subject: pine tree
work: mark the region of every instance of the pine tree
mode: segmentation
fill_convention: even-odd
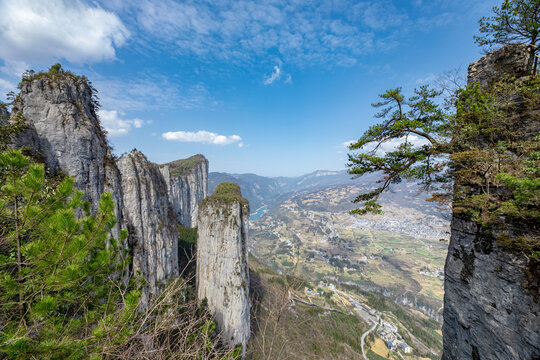
[[[531,54],[530,58],[529,67],[532,72],[536,72],[538,61],[537,57],[540,50],[540,0],[504,0],[500,7],[496,6],[492,8],[494,15],[490,17],[484,17],[479,20],[481,36],[475,36],[474,39],[480,46],[505,45],[516,43],[523,43],[528,45]]]
[[[91,216],[89,203],[83,201],[83,193],[74,189],[73,178],[53,179],[45,177],[44,165],[33,162],[19,151],[7,150],[0,154],[0,356],[6,356],[11,359],[72,359],[87,358],[99,353],[100,345],[106,339],[110,343],[111,331],[118,323],[128,321],[134,312],[138,301],[138,293],[125,283],[121,275],[129,264],[129,259],[118,241],[110,236],[110,230],[115,225],[114,205],[110,194],[102,195],[97,214]],[[129,336],[129,330],[121,326],[123,333],[113,333],[119,343]]]

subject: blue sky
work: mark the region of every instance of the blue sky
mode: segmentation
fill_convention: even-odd
[[[24,69],[46,70],[52,63],[61,62],[64,68],[88,76],[100,93],[102,107],[99,115],[117,154],[136,148],[144,152],[151,161],[162,163],[202,152],[210,161],[210,170],[238,173],[250,172],[268,176],[296,176],[319,169],[345,169],[347,150],[343,143],[358,138],[374,121],[371,105],[385,89],[402,86],[407,94],[421,84],[432,83],[445,72],[456,69],[464,76],[468,65],[483,54],[473,42],[479,18],[490,14],[490,8],[500,2],[495,0],[323,1],[310,0],[212,1],[120,1],[0,0],[0,94],[14,89]]]

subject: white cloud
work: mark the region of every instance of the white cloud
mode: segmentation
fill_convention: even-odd
[[[343,142],[341,146],[347,148],[352,144],[356,142],[355,140],[351,140]]]
[[[102,125],[107,132],[110,137],[118,137],[123,136],[128,134],[132,128],[140,128],[144,125],[145,121],[137,118],[131,119],[125,119],[121,118],[126,115],[125,114],[116,110],[105,110],[101,109],[97,112],[99,117]]]
[[[264,85],[270,85],[282,79],[283,83],[288,84],[292,84],[292,76],[283,71],[282,65],[283,64],[279,61],[278,65],[276,65],[272,68],[274,69],[272,73],[271,74],[266,76],[263,82]]]
[[[383,30],[392,27],[396,27],[400,26],[406,22],[408,17],[406,14],[398,10],[391,1],[375,1],[373,2],[361,2],[353,6],[352,13],[357,17],[362,20],[363,23],[374,30]]]
[[[289,74],[287,74],[286,79],[285,77],[284,83],[288,84],[292,84],[292,76]]]
[[[408,135],[407,137],[403,137],[389,140],[381,144],[377,150],[376,153],[377,156],[384,156],[386,153],[394,151],[402,144],[407,140],[410,143],[415,147],[419,147],[423,145],[426,145],[430,143],[427,139],[414,135]],[[369,143],[364,147],[363,152],[367,152],[371,151],[375,148],[376,144],[374,143]]]
[[[117,11],[131,27],[140,30],[136,40],[149,47],[159,47],[182,55],[195,56],[200,60],[212,61],[219,60],[237,64],[253,64],[263,56],[269,58],[278,57],[286,63],[300,66],[326,64],[349,66],[355,64],[358,55],[376,50],[374,40],[373,29],[366,25],[365,18],[373,21],[370,16],[349,16],[350,10],[358,1],[348,0],[328,2],[324,0],[266,1],[239,0],[194,1],[188,0],[180,2],[172,0],[153,1],[149,0],[125,1],[121,3],[101,0],[102,6]],[[380,34],[379,38],[386,38],[387,34]],[[361,13],[373,7],[367,7]],[[269,63],[265,60],[264,67]]]
[[[241,137],[237,135],[226,136],[203,130],[195,132],[184,131],[168,132],[162,134],[162,137],[166,140],[172,141],[187,142],[197,142],[207,144],[222,145],[228,145],[234,143],[239,142],[238,146],[243,148],[243,143],[241,143]]]
[[[276,65],[275,64],[273,73],[272,74],[266,77],[263,83],[265,85],[269,85],[280,79],[281,75],[281,70],[280,66]]]
[[[12,91],[16,91],[17,89],[15,84],[7,80],[0,78],[0,101],[2,101],[5,97],[6,94]]]
[[[98,6],[91,6],[78,0],[20,0],[16,1],[4,0],[0,2],[0,58],[7,62],[16,62],[23,61],[35,63],[51,62],[62,58],[75,63],[84,63],[115,59],[115,48],[123,45],[130,34],[117,15]]]

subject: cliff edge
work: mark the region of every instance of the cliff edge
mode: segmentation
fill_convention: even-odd
[[[175,161],[160,165],[159,168],[164,178],[167,185],[169,197],[173,207],[178,223],[185,227],[192,228],[197,226],[198,207],[200,202],[207,196],[208,186],[208,161],[201,153],[188,158]]]
[[[506,244],[523,239],[535,239],[535,226],[521,221],[512,221],[502,216],[498,217],[499,228],[488,229],[464,214],[454,211],[451,226],[451,236],[445,268],[444,322],[443,327],[443,360],[471,359],[476,360],[540,359],[540,308],[538,288],[540,269],[538,259],[518,249],[510,249]],[[468,84],[475,82],[485,86],[484,91],[497,81],[509,76],[523,77],[522,71],[527,61],[526,51],[514,44],[489,54],[469,66]],[[513,103],[504,119],[517,144],[532,140],[540,132],[540,108],[538,101],[528,104],[524,111],[523,100],[518,94],[505,99]],[[474,194],[479,186],[466,181],[454,184]],[[481,150],[488,149],[489,139],[479,137],[477,143]],[[504,187],[500,186],[490,190],[502,198],[507,192]],[[510,146],[505,155],[508,160],[517,156]]]

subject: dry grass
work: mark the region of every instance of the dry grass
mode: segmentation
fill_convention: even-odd
[[[291,300],[292,294],[301,293],[305,285],[303,280],[290,276],[279,275],[250,257],[250,273],[252,305],[252,337],[248,346],[247,358],[268,360],[273,359],[352,359],[362,357],[359,348],[359,335],[365,330],[365,325],[355,316],[332,313],[316,307],[305,306]]]
[[[180,276],[170,283],[162,294],[151,302],[145,311],[137,311],[129,321],[121,322],[122,325],[108,332],[109,339],[105,343],[100,353],[96,355],[104,359],[209,359],[236,359],[232,351],[221,346],[219,334],[215,331],[215,325],[210,314],[207,309],[199,305],[193,293],[193,286],[188,284],[194,279]],[[126,333],[130,335],[120,338]]]

